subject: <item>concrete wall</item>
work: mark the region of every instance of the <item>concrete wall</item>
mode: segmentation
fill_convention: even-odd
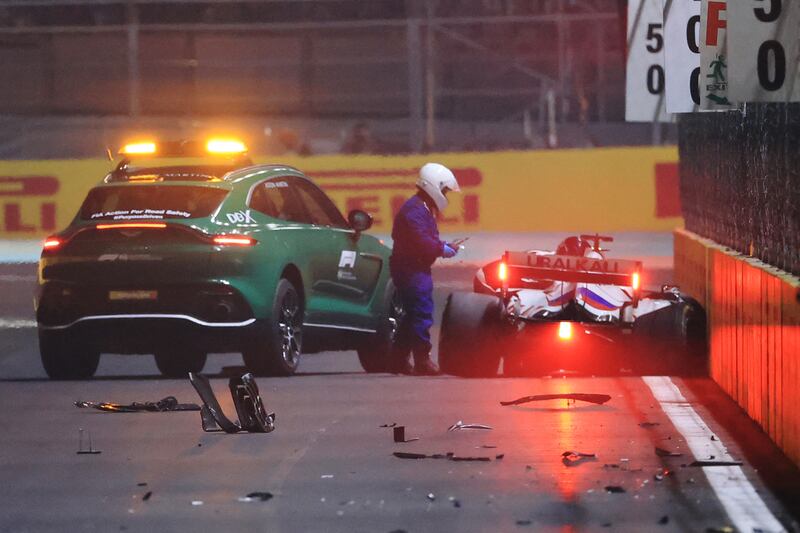
[[[674,234],[675,252],[675,278],[681,288],[703,303],[709,315],[710,375],[770,436],[794,462],[800,465],[800,304],[798,300],[799,278],[685,230],[676,230]]]

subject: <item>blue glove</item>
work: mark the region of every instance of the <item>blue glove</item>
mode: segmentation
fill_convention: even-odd
[[[448,243],[443,243],[442,257],[447,258],[451,258],[455,256],[458,252],[457,248],[453,247]]]

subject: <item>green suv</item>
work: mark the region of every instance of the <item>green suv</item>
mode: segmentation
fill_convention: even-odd
[[[208,352],[241,352],[248,369],[258,375],[291,375],[296,371],[301,353],[333,349],[355,349],[366,372],[383,372],[402,311],[388,272],[389,249],[374,237],[363,233],[373,221],[364,211],[352,211],[346,220],[331,200],[302,171],[282,165],[253,165],[242,153],[232,158],[168,165],[133,166],[134,157],[128,155],[88,195],[74,220],[65,230],[45,240],[40,263],[36,308],[42,363],[48,375],[55,379],[86,379],[95,373],[101,353],[153,353],[160,372],[178,378],[203,369]],[[176,145],[185,152],[189,144]]]

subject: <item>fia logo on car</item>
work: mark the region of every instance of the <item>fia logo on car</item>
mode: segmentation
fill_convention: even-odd
[[[354,268],[356,260],[357,255],[355,251],[342,251],[341,254],[339,264],[339,268]]]
[[[252,218],[250,209],[243,211],[239,211],[232,213],[227,213],[226,216],[230,223],[255,223],[255,220]]]

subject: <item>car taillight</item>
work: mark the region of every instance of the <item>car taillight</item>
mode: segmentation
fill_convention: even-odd
[[[258,243],[256,240],[250,237],[237,235],[217,235],[212,238],[213,243],[217,245],[228,246],[252,246]]]
[[[563,321],[559,323],[558,334],[559,339],[566,341],[571,339],[573,334],[572,327],[572,322]]]
[[[638,290],[640,286],[640,276],[638,272],[636,272],[632,274],[631,285],[634,291]]]
[[[502,281],[505,281],[507,277],[508,272],[507,270],[507,266],[505,262],[500,262],[498,268],[498,279]]]
[[[98,230],[121,229],[164,229],[168,226],[164,223],[117,223],[113,224],[99,224],[95,226]]]
[[[59,248],[63,243],[61,239],[54,237],[49,237],[44,241],[43,246],[43,251],[53,251]]]

